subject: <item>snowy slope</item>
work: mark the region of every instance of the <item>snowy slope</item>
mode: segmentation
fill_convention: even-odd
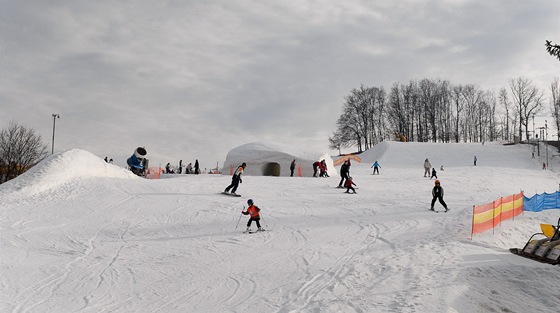
[[[555,191],[560,181],[556,172],[541,170],[542,159],[531,159],[531,148],[526,146],[450,144],[440,145],[386,142],[363,154],[364,164],[353,163],[351,173],[359,188],[354,196],[335,188],[340,178],[303,178],[246,176],[238,191],[244,197],[236,198],[217,194],[231,181],[228,175],[167,175],[161,180],[138,179],[93,157],[87,152],[72,150],[47,160],[11,183],[0,185],[0,260],[1,312],[517,312],[557,312],[560,275],[560,267],[543,264],[513,255],[506,249],[522,246],[541,222],[556,223],[560,211],[528,212],[513,221],[506,221],[494,231],[470,237],[471,205],[486,203],[501,196],[525,190],[529,194]],[[432,181],[423,177],[422,161],[427,157],[445,165],[445,172],[438,172],[451,212],[436,214],[428,211]],[[240,233],[248,219],[240,214],[249,197],[262,209],[265,232],[248,235]],[[371,164],[375,159],[381,163],[381,175],[371,175]],[[473,155],[479,158],[478,166],[472,166]]]

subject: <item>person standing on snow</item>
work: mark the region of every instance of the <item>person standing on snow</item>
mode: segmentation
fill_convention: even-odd
[[[437,173],[434,167],[432,170],[432,171],[431,175],[430,180],[435,177],[437,180],[438,176],[437,178]]]
[[[349,161],[347,160],[345,160],[341,167],[340,172],[341,179],[339,183],[338,188],[343,188],[343,186],[344,182],[348,179],[349,175]]]
[[[314,172],[313,177],[317,177],[317,171],[320,164],[320,163],[321,162],[317,161],[313,163],[313,168]]]
[[[348,177],[348,179],[346,181],[345,186],[347,189],[345,193],[351,193],[348,191],[352,190],[355,195],[356,193],[356,192],[352,185],[357,186],[353,181],[353,179],[352,177]]]
[[[251,230],[250,228],[253,221],[255,221],[257,226],[257,231],[261,231],[265,230],[261,228],[260,221],[260,208],[255,205],[252,199],[250,199],[246,202],[249,206],[246,211],[242,211],[242,214],[246,215],[250,215],[250,218],[247,223],[247,227],[245,232],[250,232]]]
[[[200,169],[198,159],[195,160],[194,170],[194,174],[196,174],[196,175],[200,174]]]
[[[371,168],[375,168],[374,169],[372,174],[374,175],[377,171],[378,176],[379,175],[379,171],[380,165],[379,166],[378,161],[375,161],[372,166]]]
[[[296,161],[295,159],[291,162],[290,166],[290,170],[291,172],[290,177],[293,177],[295,168],[296,166]]]
[[[474,156],[474,166],[478,165],[477,164],[477,158],[478,157]]]
[[[427,157],[426,160],[424,162],[424,168],[425,172],[424,173],[424,177],[428,177],[428,176],[430,173],[430,169],[432,168],[431,164],[428,159]]]
[[[241,175],[242,175],[245,168],[246,168],[246,164],[244,161],[235,171],[233,174],[231,183],[224,191],[224,193],[228,193],[231,188],[231,194],[236,195],[236,191],[238,187],[239,183],[242,183]]]
[[[431,202],[431,206],[430,210],[434,212],[434,205],[436,200],[440,200],[439,201],[445,209],[445,213],[449,210],[446,204],[443,199],[444,191],[442,187],[440,186],[440,182],[441,181],[437,180],[435,182],[435,186],[433,187],[432,192],[433,198]]]

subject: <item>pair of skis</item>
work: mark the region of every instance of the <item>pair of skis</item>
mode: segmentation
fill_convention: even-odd
[[[433,210],[435,209],[430,209],[428,210],[436,213],[439,213],[441,211]],[[446,213],[450,210],[449,209],[446,210],[442,211]]]

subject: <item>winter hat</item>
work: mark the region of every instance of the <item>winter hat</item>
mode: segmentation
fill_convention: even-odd
[[[248,199],[247,203],[249,204],[247,205],[253,205],[253,203],[254,203],[252,199]]]
[[[435,182],[436,185],[439,185],[440,183],[439,179],[438,181],[437,179]]]

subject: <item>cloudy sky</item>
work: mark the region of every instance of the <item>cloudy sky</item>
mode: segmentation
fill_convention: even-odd
[[[560,1],[463,0],[401,1],[338,0],[320,1],[287,0],[191,1],[34,1],[0,0],[0,128],[13,121],[36,130],[51,150],[53,113],[57,113],[55,151],[81,147],[101,157],[109,156],[122,166],[137,146],[145,146],[153,164],[199,159],[203,167],[213,167],[224,161],[228,151],[240,145],[255,141],[273,141],[328,152],[328,136],[333,132],[346,95],[361,85],[389,87],[396,82],[405,83],[413,79],[432,78],[446,79],[455,84],[471,83],[492,91],[507,86],[510,79],[524,76],[548,92],[552,78],[560,76],[560,62],[545,52],[545,39],[560,44]]]

